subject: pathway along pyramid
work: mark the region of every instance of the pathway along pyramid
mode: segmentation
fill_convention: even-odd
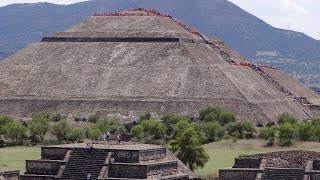
[[[70,115],[84,116],[95,113],[120,115],[129,118],[147,110],[159,116],[169,112],[182,113],[194,117],[199,109],[210,104],[224,108],[235,113],[241,118],[247,118],[258,124],[264,125],[276,119],[279,114],[287,112],[301,119],[306,119],[318,115],[319,95],[306,88],[287,75],[272,67],[261,65],[253,64],[233,50],[227,47],[217,38],[206,36],[193,29],[189,28],[170,16],[159,13],[154,10],[137,9],[107,14],[96,14],[85,21],[63,32],[55,33],[43,38],[41,42],[30,45],[0,63],[0,114],[6,114],[18,117],[28,117],[38,111],[58,112]]]

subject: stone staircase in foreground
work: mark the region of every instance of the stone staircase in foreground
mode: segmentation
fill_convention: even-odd
[[[262,179],[265,180],[302,180],[304,179],[304,172],[305,170],[301,168],[265,168],[265,169],[262,175]]]
[[[118,180],[125,179],[172,179],[183,180],[194,179],[194,176],[181,171],[181,168],[178,168],[178,160],[168,155],[166,149],[159,146],[141,145],[96,145],[92,152],[85,150],[85,145],[75,144],[75,148],[70,145],[62,146],[48,146],[42,147],[42,159],[38,160],[27,160],[26,165],[27,172],[21,176],[21,180],[51,180],[55,179],[76,180],[76,179],[85,180],[90,172],[91,178],[89,179],[97,179],[101,180],[110,179]]]

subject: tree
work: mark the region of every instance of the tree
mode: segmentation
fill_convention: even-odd
[[[23,140],[27,138],[26,131],[27,131],[26,127],[22,125],[19,121],[15,120],[12,121],[6,124],[3,128],[4,133],[5,137],[9,138],[11,139],[13,144],[19,143],[17,144],[22,144]]]
[[[205,108],[201,110],[200,110],[199,114],[201,122],[202,121],[207,121],[205,122],[214,121],[218,121],[220,115],[222,111],[220,108],[218,108],[211,106],[209,106]]]
[[[292,140],[296,137],[297,131],[297,130],[295,125],[288,122],[285,123],[280,125],[279,128],[279,137],[280,143],[284,146],[288,146],[292,144]]]
[[[148,137],[153,136],[154,141],[155,140],[159,140],[164,138],[165,133],[165,129],[166,129],[164,125],[159,121],[155,119],[151,119],[149,120],[145,120],[141,122],[141,125],[144,129],[145,135],[150,136]]]
[[[312,127],[311,123],[306,122],[304,123],[299,124],[298,129],[298,135],[300,140],[305,141],[309,141],[311,140],[313,135],[312,131]]]
[[[50,116],[49,116],[45,113],[36,113],[28,123],[28,127],[30,131],[31,136],[35,136],[33,137],[39,136],[41,141],[43,141],[43,139],[46,133],[49,131],[50,127]]]
[[[252,138],[252,134],[257,131],[255,130],[257,129],[255,129],[253,124],[249,121],[247,120],[243,120],[238,122],[239,126],[238,124],[240,130],[239,131],[241,138]]]
[[[282,124],[286,123],[297,124],[298,120],[294,117],[291,115],[287,113],[285,113],[281,114],[278,118],[278,124]]]
[[[110,132],[112,134],[121,133],[119,134],[124,134],[126,131],[125,126],[118,121],[118,119],[114,118],[102,118],[104,119],[99,119],[94,126],[97,130],[98,128],[100,132]]]
[[[87,129],[86,136],[90,139],[94,140],[98,140],[99,136],[101,133],[100,129],[94,126],[92,126]]]
[[[193,124],[193,127],[196,132],[201,143],[203,144],[216,141],[223,137],[225,133],[225,131],[219,123],[215,122],[207,122],[205,123],[197,123]]]
[[[67,119],[66,121],[65,119],[60,121],[55,125],[53,126],[52,130],[52,134],[56,136],[59,142],[68,141],[68,140],[70,133],[70,128],[68,124]]]
[[[173,125],[174,125],[179,122],[182,121],[187,121],[189,120],[185,117],[181,115],[173,114],[167,114],[161,119],[162,121],[162,122],[166,127],[166,132],[167,136],[171,136],[173,132]]]
[[[205,123],[206,128],[205,131],[208,138],[209,143],[210,142],[213,142],[218,140],[222,138],[224,136],[225,132],[224,128],[218,123],[212,122],[207,122],[209,123]]]
[[[14,119],[8,116],[2,115],[0,115],[0,135],[5,133],[4,130],[5,125],[13,121],[14,121]]]
[[[230,112],[221,112],[221,114],[219,116],[218,121],[222,126],[231,122],[235,122],[236,121],[236,117],[235,114],[234,114]]]
[[[238,138],[239,140],[240,134],[238,131],[235,131],[231,133],[231,137],[233,138],[233,143],[236,143],[237,141]]]
[[[173,130],[172,139],[176,139],[181,136],[185,129],[189,128],[192,125],[188,122],[184,121],[181,121],[177,123],[173,126]]]
[[[317,141],[320,142],[320,118],[316,119],[314,119],[311,124],[312,124],[312,130],[311,128],[312,135],[312,139]]]
[[[268,141],[268,144],[266,145],[271,146],[275,145],[274,144],[274,141],[276,137],[276,127],[274,126],[270,127],[268,127],[260,129],[259,134],[260,137],[263,138]]]
[[[256,131],[253,125],[250,121],[245,120],[241,120],[243,121],[233,122],[229,123],[225,125],[225,127],[229,135],[232,135],[232,133],[237,132],[241,135],[240,136],[239,138],[243,139],[244,138],[249,138]]]
[[[141,142],[145,135],[144,132],[144,127],[141,125],[138,125],[134,126],[131,130],[131,136],[137,140],[135,141]]]
[[[85,137],[85,132],[84,128],[80,127],[75,127],[77,128],[73,128],[71,131],[70,135],[69,140],[73,142],[83,142],[83,140]]]
[[[208,160],[209,160],[209,156],[201,145],[197,136],[197,134],[193,128],[189,127],[183,131],[182,135],[178,137],[171,143],[172,149],[173,152],[176,153],[178,158],[183,162],[188,165],[191,170],[193,170],[199,167],[203,167]]]

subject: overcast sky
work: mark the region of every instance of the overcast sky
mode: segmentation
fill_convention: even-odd
[[[287,29],[295,30],[306,34],[316,39],[320,39],[320,23],[318,23],[320,16],[320,0],[229,0],[250,13],[260,18],[273,26],[280,28]],[[83,0],[0,0],[0,6],[2,6],[14,3],[23,3],[46,2],[50,2],[58,4],[71,4],[76,2],[85,1]]]

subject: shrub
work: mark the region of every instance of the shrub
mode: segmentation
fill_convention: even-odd
[[[298,120],[294,117],[291,115],[287,113],[285,113],[281,114],[278,118],[278,124],[284,124],[286,123],[297,124]]]
[[[2,115],[0,115],[0,135],[5,133],[4,130],[5,125],[13,121],[14,121],[14,119],[8,116]]]
[[[234,114],[230,112],[222,112],[219,116],[218,121],[222,126],[231,122],[235,122],[236,121],[236,117],[235,114]]]
[[[299,124],[298,127],[298,135],[300,140],[305,141],[311,141],[312,139],[313,134],[312,127],[311,123],[306,122],[306,123]]]
[[[49,124],[51,119],[50,118],[47,113],[36,113],[32,118],[27,124],[31,134],[33,143],[37,143],[37,137],[40,137],[40,141],[43,141],[43,139],[45,135],[49,130],[50,128],[50,124]]]
[[[27,139],[27,135],[26,134],[27,128],[20,123],[19,121],[15,120],[14,120],[7,123],[2,127],[5,137],[10,138],[12,142],[13,145],[19,144],[20,146],[23,142],[23,141]]]
[[[174,125],[179,122],[182,121],[187,121],[189,120],[185,117],[181,115],[173,114],[168,114],[166,115],[161,119],[163,124],[166,126],[166,134],[167,136],[171,136],[173,132],[173,125]]]
[[[201,110],[200,110],[199,114],[201,122],[202,121],[207,121],[205,122],[212,121],[216,121],[218,120],[220,115],[222,111],[220,108],[218,108],[211,106],[209,106],[205,108]]]
[[[288,146],[292,144],[292,140],[296,138],[297,133],[297,129],[295,125],[288,122],[285,123],[280,125],[279,128],[279,139],[282,146]]]
[[[163,124],[159,121],[155,119],[151,119],[149,120],[145,120],[141,122],[141,126],[144,128],[145,135],[148,136],[152,136],[153,138],[153,140],[157,140],[165,138],[164,137],[166,128],[165,128],[164,124]]]
[[[69,140],[73,142],[83,142],[83,140],[85,137],[85,132],[84,128],[80,127],[75,127],[77,128],[73,128],[71,131],[70,135]]]
[[[52,134],[55,135],[59,142],[68,141],[68,140],[70,133],[71,127],[70,129],[69,125],[66,120],[62,120],[57,123],[57,124],[53,126],[52,130]]]
[[[54,122],[58,122],[63,119],[65,119],[65,117],[62,117],[64,116],[59,113],[56,113],[52,115],[51,120]]]
[[[144,137],[144,127],[141,125],[138,125],[134,126],[131,130],[131,135],[134,139],[135,138],[136,141],[141,142]]]
[[[98,140],[99,138],[99,134],[100,136],[101,132],[98,128],[94,127],[91,127],[87,129],[87,137],[92,140]]]
[[[266,145],[271,146],[275,145],[274,144],[274,143],[276,136],[276,127],[274,126],[270,127],[268,127],[260,129],[259,134],[260,137],[266,139],[264,140],[268,140],[268,144]]]
[[[144,120],[148,120],[151,119],[151,113],[149,112],[145,112],[141,114],[140,113],[139,120],[140,122]]]
[[[92,123],[96,123],[98,121],[100,117],[96,114],[92,115],[91,114],[88,118],[88,121]]]

